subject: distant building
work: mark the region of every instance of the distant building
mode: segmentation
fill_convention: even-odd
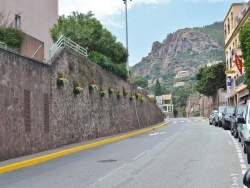
[[[175,82],[174,85],[174,87],[185,86],[185,82]]]
[[[207,64],[207,67],[209,67],[216,64],[223,62],[224,61],[213,61],[215,62],[211,62]]]
[[[30,57],[38,50],[34,57],[35,58],[41,60],[45,60],[43,59],[49,60],[49,51],[53,44],[51,39],[49,30],[53,25],[53,24],[57,23],[58,15],[58,0],[37,0],[33,1],[29,0],[0,0],[0,12],[6,15],[7,19],[17,28],[20,28],[26,33],[25,40],[20,50],[19,49],[20,54],[25,55]]]
[[[185,71],[178,71],[177,76],[176,74],[175,78],[184,78],[189,76],[189,71],[187,70]]]

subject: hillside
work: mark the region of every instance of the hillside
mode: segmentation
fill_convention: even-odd
[[[202,27],[180,29],[173,33],[168,34],[166,38],[161,42],[157,41],[152,44],[152,49],[148,56],[142,58],[140,62],[132,67],[132,71],[134,76],[145,76],[149,81],[149,83],[153,84],[158,77],[162,85],[166,87],[172,87],[175,82],[180,81],[184,81],[190,85],[194,82],[194,75],[198,70],[199,67],[204,66],[208,63],[215,61],[224,61],[224,45],[223,26],[223,22],[215,22],[214,24]],[[182,78],[175,78],[178,72],[179,71],[188,71],[190,76],[184,79]]]

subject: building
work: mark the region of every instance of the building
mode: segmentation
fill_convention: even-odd
[[[41,60],[45,60],[45,61],[49,60],[49,51],[53,44],[50,34],[49,30],[53,25],[53,24],[57,23],[58,15],[58,0],[37,0],[33,1],[27,0],[0,0],[0,12],[4,13],[8,18],[9,21],[13,23],[16,28],[20,28],[26,33],[25,40],[20,50],[19,49],[20,54],[25,55],[31,57],[34,55],[35,58]]]
[[[187,70],[185,71],[178,71],[177,76],[176,74],[175,78],[184,78],[189,76],[189,71]]]
[[[175,82],[174,84],[174,88],[175,87],[185,86],[185,82]]]
[[[228,105],[235,105],[244,103],[248,97],[249,93],[247,89],[247,86],[243,84],[244,74],[244,66],[242,69],[237,67],[236,60],[240,62],[244,62],[244,60],[240,58],[242,54],[240,49],[239,34],[240,29],[247,20],[250,14],[250,1],[244,3],[236,3],[232,4],[224,20],[224,25],[225,47],[226,64],[227,88],[227,93]]]

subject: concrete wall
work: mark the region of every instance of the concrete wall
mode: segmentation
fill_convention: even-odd
[[[44,42],[40,41],[33,37],[27,34],[25,34],[24,42],[22,44],[20,48],[20,54],[23,55],[30,57],[32,57],[37,60],[42,61],[44,60]],[[34,53],[34,57],[33,55]]]
[[[122,91],[123,86],[127,89],[128,93],[136,91],[137,87],[116,76],[85,58],[65,49],[58,54],[51,66],[21,56],[4,50],[0,49],[0,152],[0,160],[4,160],[54,148],[68,144],[90,139],[124,132],[150,126],[163,121],[163,115],[159,108],[152,102],[145,97],[144,101],[137,100],[130,103],[129,96],[123,97],[118,100],[115,94],[101,98],[98,91],[90,93],[88,87],[92,78],[96,79],[96,84],[103,87],[107,91],[110,84],[117,90]],[[62,87],[58,87],[56,83],[57,77],[59,71],[63,72],[70,83]],[[78,80],[85,91],[77,96],[73,95],[73,84],[74,80]],[[30,95],[30,103],[27,102],[27,90]],[[73,65],[73,69],[69,70],[69,64]],[[45,96],[48,96],[49,100],[46,104]],[[137,109],[138,120],[136,114]]]

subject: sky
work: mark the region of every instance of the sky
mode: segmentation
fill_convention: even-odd
[[[153,42],[157,41],[161,42],[166,38],[168,34],[172,33],[180,29],[197,27],[201,27],[212,24],[217,21],[224,21],[225,18],[233,2],[234,3],[241,3],[247,0],[131,0],[133,1],[127,0],[128,45],[129,57],[129,66],[132,66],[140,62],[142,58],[147,56],[151,51]],[[103,27],[110,31],[124,46],[126,49],[126,22],[125,5],[123,0],[59,0],[59,15],[69,16],[74,10],[85,14],[90,11],[94,14],[97,19],[102,23]]]

